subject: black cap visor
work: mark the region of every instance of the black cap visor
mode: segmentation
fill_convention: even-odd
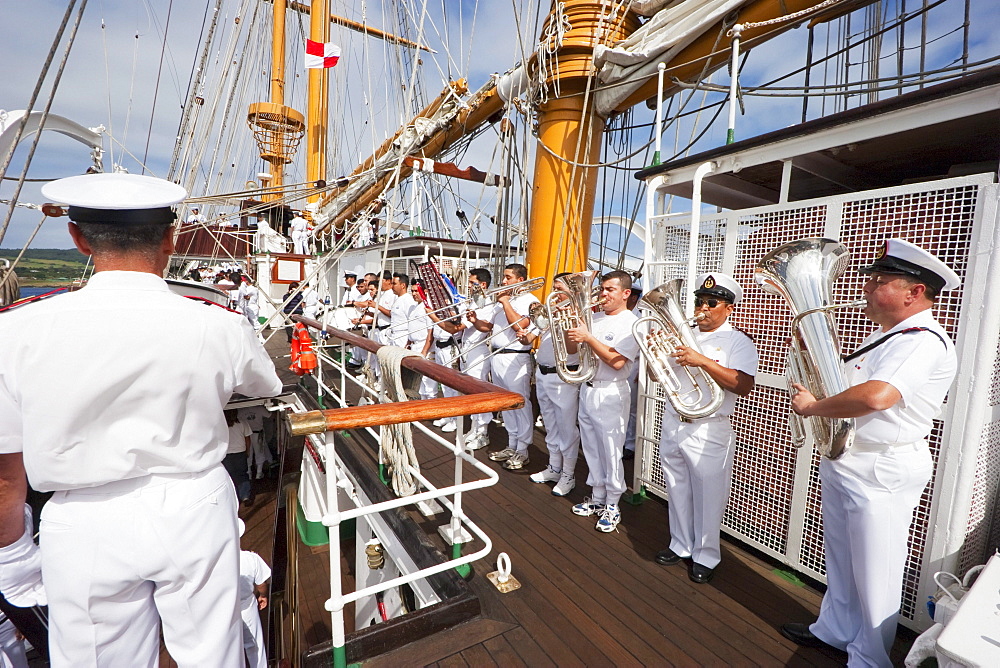
[[[67,208],[69,217],[73,221],[83,223],[125,224],[172,224],[177,220],[174,210],[169,207],[164,207],[148,209],[125,209],[121,210],[109,209],[98,209],[83,207],[71,206]]]
[[[859,269],[860,273],[865,274],[878,273],[903,275],[915,278],[933,288],[940,291],[946,283],[945,279],[932,271],[926,268],[893,256],[884,256],[868,266]]]
[[[725,288],[716,285],[716,287],[710,289],[702,288],[694,291],[694,296],[710,296],[719,298],[731,303],[735,303],[735,294],[731,291]]]

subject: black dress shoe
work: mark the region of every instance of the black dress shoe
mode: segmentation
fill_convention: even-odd
[[[828,645],[812,633],[809,629],[810,624],[800,623],[785,623],[780,628],[781,634],[798,645],[806,647],[823,647]]]
[[[692,562],[688,573],[690,581],[700,584],[705,584],[710,582],[714,576],[714,569],[706,567],[695,562]]]
[[[670,549],[668,548],[657,553],[654,558],[655,562],[661,565],[672,565],[678,563],[682,558]]]

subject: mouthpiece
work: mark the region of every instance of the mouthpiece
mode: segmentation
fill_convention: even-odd
[[[707,313],[701,312],[694,316],[692,320],[696,323],[699,322],[707,317]]]

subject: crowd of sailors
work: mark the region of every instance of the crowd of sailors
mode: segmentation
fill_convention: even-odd
[[[140,175],[94,174],[55,181],[42,188],[46,198],[69,206],[69,232],[80,251],[93,257],[94,275],[83,290],[13,310],[0,317],[0,425],[0,609],[17,624],[48,602],[48,646],[53,667],[156,665],[161,637],[178,665],[242,667],[252,642],[239,621],[245,601],[257,613],[267,572],[240,552],[237,496],[223,465],[231,440],[250,437],[245,428],[231,436],[223,411],[234,395],[271,398],[283,390],[273,364],[246,317],[172,294],[162,277],[174,248],[174,206],[187,194],[176,184]],[[797,384],[791,405],[798,415],[856,419],[856,443],[846,455],[820,461],[828,587],[815,623],[782,625],[781,634],[803,646],[828,645],[847,652],[848,666],[887,666],[898,615],[910,522],[933,468],[926,440],[957,370],[954,345],[930,312],[939,293],[959,286],[959,276],[936,257],[905,240],[890,239],[866,268],[865,315],[878,327],[842,365],[848,389],[823,399]],[[563,498],[575,488],[576,460],[581,449],[587,464],[589,494],[569,509],[604,533],[615,532],[622,518],[625,440],[634,406],[636,365],[641,346],[633,332],[636,285],[626,271],[603,274],[593,313],[556,327],[539,323],[525,265],[506,264],[497,289],[486,269],[470,270],[468,292],[480,298],[460,301],[454,315],[424,305],[419,282],[398,271],[346,276],[348,290],[339,304],[355,312],[350,325],[367,328],[378,343],[404,347],[525,396],[524,407],[503,414],[506,440],[488,456],[510,472],[527,468],[535,423],[530,400],[532,378],[546,431],[547,466],[528,477]],[[665,568],[684,562],[693,583],[709,584],[720,562],[720,526],[731,483],[735,438],[731,420],[736,397],[752,392],[758,355],[751,338],[727,322],[742,300],[742,287],[730,276],[715,272],[701,275],[692,287],[697,316],[691,345],[677,344],[662,361],[676,370],[700,369],[726,393],[716,412],[696,418],[664,411],[659,450],[669,498],[669,545],[654,557]],[[29,482],[34,490],[54,493],[41,512],[40,546],[33,543],[34,520],[25,499]],[[470,449],[486,448],[491,414],[473,416],[465,444]],[[319,303],[311,287],[296,301],[291,290],[284,307],[315,319]],[[573,383],[562,376],[585,362],[597,365],[588,379]],[[110,346],[128,321],[130,348]],[[553,284],[571,300],[578,297],[560,275]],[[437,396],[438,387],[425,382],[421,397]],[[353,360],[378,370],[363,350]],[[438,423],[444,432],[458,431],[457,421]],[[51,408],[57,378],[59,409]]]
[[[819,400],[805,387],[795,383],[792,407],[798,415],[857,419],[854,449],[838,459],[823,458],[820,467],[828,587],[817,622],[784,624],[780,633],[802,646],[832,646],[847,652],[850,666],[891,666],[888,652],[895,636],[912,514],[934,470],[926,440],[958,368],[952,341],[930,312],[940,292],[959,286],[957,274],[933,255],[905,240],[889,239],[870,266],[859,268],[869,277],[863,288],[866,317],[879,326],[843,364],[849,389]],[[560,330],[533,317],[539,301],[530,291],[517,289],[529,279],[524,264],[505,265],[499,290],[490,290],[493,276],[483,268],[469,270],[468,294],[490,295],[491,299],[457,300],[458,314],[449,317],[425,301],[421,281],[398,272],[348,274],[342,305],[359,310],[350,323],[366,330],[376,342],[405,348],[524,396],[524,407],[502,413],[507,440],[487,455],[509,472],[527,468],[533,434],[532,383],[545,429],[546,467],[528,476],[535,484],[553,483],[552,495],[563,498],[576,487],[576,462],[581,449],[587,465],[590,494],[569,509],[574,515],[596,519],[595,530],[613,533],[621,521],[627,434],[634,440],[639,342],[633,332],[640,290],[629,273],[615,270],[601,276],[592,315]],[[694,285],[693,345],[677,344],[668,357],[683,394],[694,390],[699,381],[683,372],[685,368],[703,372],[725,392],[720,407],[709,415],[692,417],[682,410],[664,409],[658,450],[668,496],[669,544],[654,557],[664,567],[685,563],[691,582],[709,584],[721,560],[721,524],[730,495],[736,440],[732,419],[737,398],[753,391],[759,355],[751,337],[728,321],[744,295],[741,285],[729,275],[713,271],[699,276]],[[474,415],[464,443],[471,451],[490,445],[487,430],[491,414]],[[575,372],[582,354],[592,354],[598,368],[585,382],[567,382],[556,366]],[[355,348],[353,364],[376,366],[372,356]],[[438,386],[424,379],[420,398],[437,397]],[[456,417],[434,422],[445,433],[457,431]],[[571,292],[561,273],[554,277],[554,290]],[[553,336],[563,336],[568,354],[555,352]]]

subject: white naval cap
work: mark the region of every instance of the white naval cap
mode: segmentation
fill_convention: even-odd
[[[77,222],[93,223],[170,223],[177,219],[171,206],[183,200],[188,194],[183,187],[165,180],[149,176],[120,173],[100,173],[74,176],[57,180],[42,186],[42,195],[56,203],[68,205],[70,219]]]
[[[947,265],[932,254],[916,245],[901,239],[887,239],[877,253],[873,263],[859,270],[863,275],[876,272],[890,274],[900,274],[914,277],[939,291],[957,288],[961,283],[959,276]]]
[[[743,291],[739,284],[731,276],[721,273],[713,272],[700,275],[695,282],[696,287],[694,291],[694,295],[703,295],[714,296],[725,300],[735,305],[742,299]]]

